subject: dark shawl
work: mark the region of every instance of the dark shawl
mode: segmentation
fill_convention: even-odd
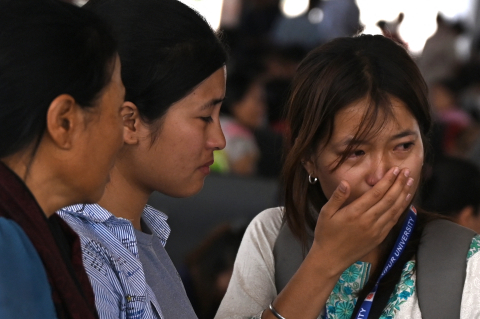
[[[69,260],[65,261],[57,244],[58,240],[53,235],[46,217],[44,213],[27,187],[21,179],[0,161],[0,216],[14,221],[23,229],[37,251],[45,268],[52,291],[52,297],[59,319],[89,319],[98,318],[95,306],[93,291],[83,266],[81,249],[79,237],[62,219],[55,214],[50,217],[61,229],[63,233],[63,241],[68,243],[70,253]]]

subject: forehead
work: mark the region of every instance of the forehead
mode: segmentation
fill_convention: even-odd
[[[206,108],[210,108],[218,104],[219,101],[223,100],[225,93],[226,75],[224,66],[216,71],[204,80],[198,85],[186,96],[172,105],[173,106],[177,105],[184,106],[197,106],[203,109]]]
[[[353,103],[341,110],[335,115],[334,122],[333,133],[330,141],[336,143],[340,139],[359,137],[358,134],[362,135],[362,139],[373,139],[380,138],[384,136],[389,136],[403,130],[419,131],[418,123],[405,104],[401,100],[394,98],[390,98],[390,102],[389,109],[379,108],[378,114],[371,113],[372,107],[367,99],[363,99]]]

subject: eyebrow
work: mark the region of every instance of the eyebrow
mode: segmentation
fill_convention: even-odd
[[[221,98],[213,99],[212,100],[203,105],[202,104],[201,110],[204,110],[215,106],[221,103],[225,100],[225,97]]]
[[[391,137],[390,140],[391,141],[405,137],[413,135],[415,136],[418,134],[415,131],[411,130],[405,130]]]
[[[337,146],[347,146],[351,144],[356,145],[362,145],[369,144],[369,140],[359,140],[355,139],[352,137],[348,137],[342,141],[337,144]],[[411,130],[405,130],[401,132],[391,137],[390,137],[389,141],[394,141],[394,140],[409,136],[416,136],[417,134],[415,131]]]

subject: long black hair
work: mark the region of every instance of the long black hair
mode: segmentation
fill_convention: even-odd
[[[116,43],[109,30],[104,23],[90,12],[69,4],[52,0],[0,0],[0,159],[33,145],[35,150],[46,128],[46,115],[51,102],[60,94],[70,94],[81,107],[94,107],[101,91],[110,81],[113,70],[116,53]]]
[[[143,121],[150,124],[163,116],[171,105],[185,96],[205,79],[226,63],[227,57],[226,51],[221,41],[202,16],[186,5],[176,0],[92,0],[84,6],[106,20],[113,28],[119,44],[119,52],[122,65],[122,77],[126,90],[126,100],[136,104]]]
[[[401,100],[418,123],[426,157],[429,146],[428,139],[432,122],[427,86],[417,66],[404,48],[391,40],[379,35],[363,35],[356,37],[337,38],[311,51],[298,67],[292,86],[291,94],[287,104],[287,119],[289,130],[283,175],[285,190],[285,219],[293,233],[305,246],[308,241],[308,229],[315,229],[316,217],[309,211],[312,204],[316,211],[320,211],[327,199],[321,188],[308,183],[308,174],[301,163],[303,159],[311,155],[319,146],[321,141],[329,141],[333,133],[333,125],[336,114],[354,102],[367,97],[370,103],[366,113],[362,118],[355,139],[369,135],[377,121],[384,123],[393,116],[391,97]],[[401,257],[394,267],[383,279],[376,294],[369,318],[378,318],[385,307],[394,288],[400,278],[404,264],[415,256],[422,231],[425,225],[436,216],[418,210],[417,226]],[[373,287],[377,278],[371,277],[359,294],[354,314],[358,311],[361,302]],[[404,218],[400,218],[396,226],[392,229],[385,242],[385,246],[392,247]],[[341,156],[335,169],[342,164],[354,146],[352,141]]]
[[[301,163],[303,159],[314,153],[322,140],[328,142],[332,136],[334,120],[337,113],[354,102],[367,97],[371,101],[366,113],[363,117],[355,137],[356,139],[369,135],[376,121],[386,122],[393,113],[389,97],[394,97],[402,101],[418,123],[425,151],[428,151],[428,138],[432,122],[426,84],[417,66],[405,49],[391,40],[382,36],[363,35],[358,37],[338,38],[311,51],[299,66],[293,81],[291,93],[286,106],[287,114],[286,119],[289,126],[289,133],[286,141],[285,160],[283,171],[283,177],[285,188],[285,212],[286,220],[294,235],[306,245],[307,239],[307,228],[314,229],[317,218],[310,213],[310,205],[314,206],[316,211],[320,211],[327,199],[318,185],[312,185],[307,182],[308,174]],[[341,155],[336,167],[342,164],[354,146],[353,141]]]

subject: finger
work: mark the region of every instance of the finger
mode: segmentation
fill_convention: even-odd
[[[401,213],[407,206],[406,202],[411,195],[409,195],[411,192],[410,188],[413,183],[413,179],[409,177],[410,171],[407,167],[400,172],[399,176],[395,182],[380,201],[372,207],[372,213],[375,214],[377,219],[389,212],[390,217],[394,217]]]
[[[407,168],[402,169],[395,182],[388,190],[382,198],[376,204],[372,206],[368,213],[372,215],[376,220],[382,216],[387,212],[392,212],[392,208],[396,213],[401,213],[402,208],[399,207],[404,206],[402,200],[405,200],[408,194],[408,188],[406,188],[408,182],[410,178],[410,170]]]
[[[329,218],[333,217],[337,211],[341,208],[350,195],[350,187],[347,181],[341,181],[326,204],[321,208],[321,213],[324,217]]]
[[[384,228],[385,228],[389,231],[398,221],[398,220],[407,209],[410,205],[412,200],[412,195],[414,192],[413,186],[414,182],[413,178],[408,178],[407,182],[403,189],[401,193],[398,197],[393,205],[385,210],[385,213],[378,217],[378,221],[379,225],[384,224]]]
[[[400,172],[400,169],[397,167],[393,167],[386,173],[384,177],[369,190],[364,194],[354,201],[352,202],[351,206],[355,211],[364,212],[368,210],[380,201],[395,183]]]

